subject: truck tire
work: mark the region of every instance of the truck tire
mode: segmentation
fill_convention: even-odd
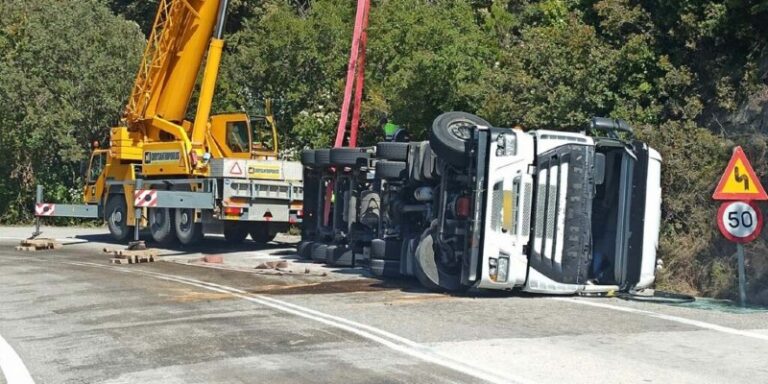
[[[354,266],[354,258],[355,256],[353,251],[351,248],[344,246],[340,246],[332,245],[327,247],[326,252],[326,262],[329,266],[344,267],[350,267]]]
[[[245,240],[248,235],[248,230],[243,223],[237,222],[224,222],[224,236],[227,241],[232,244],[241,244]]]
[[[174,227],[174,217],[170,208],[150,208],[148,210],[150,233],[155,242],[159,243],[160,245],[167,246],[176,243],[177,239]]]
[[[176,236],[181,244],[187,246],[196,244],[203,240],[204,236],[203,232],[202,223],[195,223],[195,209],[184,209],[178,208],[174,210],[174,223]]]
[[[389,260],[371,259],[369,265],[370,271],[372,275],[379,277],[400,277],[400,260]]]
[[[315,151],[315,162],[316,166],[321,167],[327,167],[331,165],[330,156],[330,149],[318,149],[316,150]]]
[[[383,179],[407,179],[407,168],[406,163],[401,161],[397,161],[379,160],[376,164],[376,177]]]
[[[255,223],[249,227],[249,231],[248,231],[252,240],[258,243],[263,244],[269,243],[271,241],[276,237],[277,233],[271,231],[270,225],[267,223]]]
[[[306,149],[301,152],[301,162],[304,166],[313,167],[315,166],[315,150],[310,149]]]
[[[490,127],[490,123],[480,117],[464,112],[448,112],[440,115],[434,120],[429,133],[429,142],[432,149],[441,159],[457,167],[466,167],[466,160],[467,144],[472,135],[472,131],[479,125]]]
[[[327,260],[327,249],[328,245],[321,243],[313,243],[311,247],[311,257],[313,261],[321,263],[325,263]]]
[[[301,241],[297,248],[297,253],[301,259],[306,260],[311,259],[311,255],[312,243],[311,241]]]
[[[409,147],[409,143],[395,142],[379,142],[376,147],[376,157],[380,159],[400,161],[406,161],[408,153]]]
[[[360,161],[367,161],[371,157],[369,152],[364,148],[334,148],[330,150],[330,163],[334,165],[343,166],[354,166]]]
[[[120,242],[126,242],[134,232],[134,226],[127,225],[128,213],[124,195],[120,194],[113,194],[108,197],[105,209],[105,219],[110,233],[115,241]]]
[[[401,259],[402,241],[387,239],[388,240],[380,239],[375,239],[371,241],[371,259],[392,260],[400,261]]]
[[[460,271],[450,271],[440,263],[436,254],[432,229],[428,229],[422,236],[415,253],[415,264],[414,273],[421,284],[426,288],[432,291],[439,292],[459,292],[469,288],[461,285],[461,275]]]

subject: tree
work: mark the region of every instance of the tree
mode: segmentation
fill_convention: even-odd
[[[78,195],[78,162],[86,156],[90,143],[95,140],[104,141],[110,127],[118,121],[122,104],[128,95],[143,44],[139,29],[133,24],[113,15],[102,3],[96,0],[8,0],[0,4],[0,122],[0,146],[7,155],[0,165],[0,221],[14,221],[30,217],[34,185],[40,183],[46,185],[50,198],[69,201]]]

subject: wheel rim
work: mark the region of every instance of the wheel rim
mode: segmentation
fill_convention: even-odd
[[[123,217],[122,212],[121,213],[119,209],[115,209],[110,216],[110,220],[113,226],[117,228],[121,225]]]
[[[189,212],[185,210],[181,212],[180,219],[179,228],[181,232],[186,233],[190,232],[192,227],[190,216]]]
[[[470,122],[464,121],[458,121],[450,124],[448,129],[451,134],[456,137],[463,140],[469,140],[471,137],[471,132],[475,125]]]

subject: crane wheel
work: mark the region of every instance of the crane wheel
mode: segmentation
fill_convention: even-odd
[[[174,209],[174,224],[176,236],[182,245],[193,245],[202,241],[204,236],[202,227],[202,223],[195,223],[195,209],[180,209]]]
[[[153,239],[158,243],[162,245],[173,245],[177,240],[176,234],[174,230],[174,218],[169,208],[152,208],[148,210],[150,231]]]
[[[124,242],[128,240],[132,234],[134,227],[127,224],[128,220],[128,212],[125,197],[121,194],[113,194],[108,197],[105,209],[105,219],[110,233],[115,241],[120,242]]]

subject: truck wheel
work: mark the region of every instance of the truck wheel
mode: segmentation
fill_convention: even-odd
[[[316,166],[321,167],[327,167],[331,165],[330,156],[330,149],[318,149],[316,150],[315,151],[315,162]]]
[[[379,277],[401,277],[400,270],[400,260],[388,260],[372,259],[369,264],[369,268],[372,275]]]
[[[176,242],[177,238],[174,229],[174,221],[170,208],[150,208],[148,211],[150,231],[153,238],[156,242],[162,245],[170,245]]]
[[[224,227],[224,236],[226,240],[230,243],[235,244],[240,244],[245,240],[248,235],[248,231],[246,227],[242,223],[236,222],[225,222]]]
[[[407,168],[406,163],[401,161],[397,161],[379,160],[376,164],[376,177],[384,179],[407,179]]]
[[[297,248],[297,253],[300,257],[302,259],[306,260],[311,259],[311,255],[312,243],[311,241],[301,241]]]
[[[249,232],[252,240],[258,243],[265,244],[271,241],[276,237],[277,233],[272,233],[269,225],[265,223],[256,223],[250,227]]]
[[[455,292],[467,289],[461,283],[460,271],[453,270],[443,265],[435,251],[433,234],[431,229],[424,232],[415,253],[415,264],[414,273],[421,284],[427,289],[438,292]]]
[[[113,194],[109,197],[106,204],[105,213],[105,217],[110,233],[115,241],[120,242],[124,242],[128,240],[134,231],[134,226],[127,225],[128,213],[124,195]]]
[[[399,161],[406,161],[409,149],[409,144],[400,142],[379,142],[376,147],[376,157],[380,159],[392,160]]]
[[[402,241],[389,239],[388,240],[380,239],[375,239],[371,241],[371,259],[376,259],[397,261],[401,261]]]
[[[429,142],[432,149],[441,159],[457,167],[466,167],[466,156],[468,140],[472,137],[472,131],[479,125],[490,127],[490,123],[480,117],[464,112],[448,112],[440,115],[434,120],[429,133]]]
[[[327,246],[329,245],[317,242],[310,245],[311,251],[311,257],[313,261],[318,262],[325,263],[327,259],[326,260],[327,254]]]
[[[193,245],[202,241],[204,236],[202,227],[202,223],[195,223],[195,209],[178,209],[174,209],[174,220],[176,236],[182,245]]]
[[[313,167],[315,166],[315,150],[310,149],[306,149],[301,152],[301,161],[304,166]]]
[[[344,267],[352,267],[354,264],[354,260],[355,256],[353,250],[346,246],[340,246],[332,245],[327,247],[326,252],[326,262],[329,266]]]
[[[366,160],[370,158],[370,153],[367,152],[365,148],[334,148],[330,150],[330,160],[331,164],[335,165],[344,166],[353,166],[357,164],[359,160]]]

